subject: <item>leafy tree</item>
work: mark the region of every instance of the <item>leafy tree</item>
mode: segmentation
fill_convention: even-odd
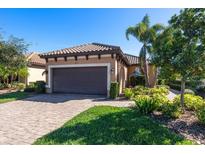
[[[23,39],[20,39],[12,36],[7,40],[6,41],[4,40],[0,41],[0,76],[3,81],[3,82],[8,84],[8,77],[12,78],[11,79],[11,83],[14,80],[22,69],[26,70],[27,66],[27,64],[25,54],[28,46],[29,45],[25,43]]]
[[[152,26],[150,26],[150,20],[148,15],[145,15],[141,22],[134,26],[130,26],[126,31],[126,37],[129,41],[129,35],[131,35],[134,37],[143,44],[141,49],[140,52],[140,59],[141,69],[145,77],[145,83],[147,87],[150,87],[155,85],[150,85],[149,81],[148,68],[147,54],[150,54],[152,50],[152,44],[156,38],[160,31],[162,31],[164,27],[160,24],[156,24]]]
[[[184,98],[185,84],[187,80],[199,79],[205,77],[205,9],[185,9],[181,10],[179,15],[174,15],[169,22],[169,25],[163,33],[159,35],[155,41],[154,45],[153,45],[155,49],[152,55],[152,59],[155,64],[163,68],[168,68],[169,72],[174,74],[176,73],[180,75],[181,79],[181,105],[184,110]]]

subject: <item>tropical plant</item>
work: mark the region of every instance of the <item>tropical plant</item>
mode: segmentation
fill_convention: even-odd
[[[26,85],[23,83],[17,83],[16,87],[18,91],[23,91],[25,89]]]
[[[157,37],[153,44],[154,49],[151,56],[152,62],[159,67],[166,68],[169,74],[177,74],[180,76],[181,86],[181,93],[180,100],[181,106],[184,110],[184,100],[185,84],[187,80],[191,80],[203,78],[205,77],[205,27],[204,29],[205,21],[205,9],[182,9],[179,15],[174,15],[169,22],[169,26],[160,34]]]
[[[185,94],[184,97],[184,104],[186,109],[195,111],[199,109],[200,108],[205,105],[205,102],[202,97],[193,95],[191,94]],[[177,104],[180,104],[180,97],[179,95],[174,98],[174,102]]]
[[[168,117],[174,118],[178,118],[181,114],[182,113],[180,107],[177,103],[172,103],[174,102],[166,101],[168,102],[164,102],[162,105],[161,107],[160,105],[160,109],[163,114],[164,115]]]
[[[150,54],[152,49],[152,44],[155,40],[160,31],[162,31],[164,27],[160,24],[156,24],[152,26],[150,26],[150,20],[148,15],[145,15],[141,22],[134,26],[130,26],[126,31],[126,37],[129,41],[129,35],[131,35],[134,37],[143,44],[141,49],[140,52],[140,57],[141,71],[143,72],[145,79],[145,86],[148,87],[154,87],[154,86],[156,83],[156,81],[154,82],[153,86],[149,81],[148,68],[147,54]],[[155,67],[155,79],[156,80],[157,69]]]
[[[131,99],[134,95],[132,88],[125,88],[124,90],[124,94],[126,98]]]
[[[154,111],[158,107],[156,102],[154,101],[153,100],[149,95],[139,95],[135,97],[134,102],[135,100],[135,104],[136,106],[138,111],[143,114],[148,114]]]

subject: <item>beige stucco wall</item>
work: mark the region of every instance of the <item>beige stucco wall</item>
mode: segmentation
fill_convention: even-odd
[[[42,74],[45,70],[46,69],[38,68],[28,67],[29,75],[27,78],[26,84],[29,84],[31,82],[35,82],[41,80],[41,81],[45,81],[46,79],[45,73],[43,76]]]

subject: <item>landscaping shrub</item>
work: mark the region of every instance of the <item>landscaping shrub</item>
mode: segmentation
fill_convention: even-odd
[[[185,107],[189,110],[197,111],[195,110],[197,110],[201,107],[205,105],[205,103],[202,97],[193,95],[191,94],[185,94],[184,97],[184,101]],[[180,95],[177,95],[174,99],[174,103],[180,104]]]
[[[12,82],[11,85],[12,88],[16,88],[17,89],[18,82]]]
[[[35,90],[35,83],[32,83],[28,85],[24,90],[24,92],[34,92]]]
[[[5,88],[5,85],[2,83],[0,83],[0,90]]]
[[[151,96],[152,99],[155,103],[157,107],[156,109],[159,110],[161,110],[162,105],[168,102],[169,102],[169,100],[166,95],[159,94],[155,94]]]
[[[163,87],[160,87],[156,88],[151,88],[150,87],[149,92],[151,95],[155,94],[159,94],[166,95],[170,92],[169,91],[167,88]]]
[[[182,113],[180,107],[177,103],[174,103],[170,101],[166,101],[168,102],[164,102],[160,108],[160,109],[163,114],[164,115],[168,117],[174,118],[178,118],[181,114]]]
[[[35,91],[38,93],[45,93],[45,82],[43,81],[36,81],[35,86]]]
[[[23,91],[25,89],[26,85],[23,83],[17,83],[16,85],[16,89],[19,91]]]
[[[110,86],[110,98],[113,99],[117,98],[119,94],[119,86],[118,82],[112,82]]]
[[[198,111],[197,109],[197,114],[198,120],[201,122],[199,123],[205,124],[205,106],[201,107]]]
[[[195,95],[195,92],[193,90],[189,89],[185,89],[185,93],[184,91],[185,94],[190,94]]]
[[[171,88],[167,85],[157,85],[156,88],[160,88],[163,87],[167,89],[168,90]]]
[[[124,90],[124,94],[126,98],[131,99],[134,95],[133,90],[130,88],[125,88]]]
[[[133,92],[135,96],[138,95],[147,95],[149,93],[149,89],[143,86],[136,86],[133,88]]]
[[[168,88],[164,86],[162,87],[151,88],[147,88],[143,86],[137,86],[133,88],[133,92],[135,96],[138,95],[151,95],[149,96],[156,94],[167,95],[169,92]]]
[[[153,101],[153,100],[150,96],[146,95],[139,95],[137,96],[136,96],[134,100],[137,108],[140,113],[144,114],[148,114],[154,111],[157,107],[157,105],[155,101]]]

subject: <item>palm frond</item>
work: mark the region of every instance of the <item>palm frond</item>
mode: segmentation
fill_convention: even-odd
[[[156,31],[157,32],[165,29],[165,26],[161,24],[157,24],[153,25],[150,29],[152,29]]]
[[[148,27],[150,27],[150,20],[148,14],[146,14],[142,20],[143,23]]]
[[[131,35],[135,37],[136,37],[136,28],[132,26],[128,27],[128,29],[126,31],[126,37],[128,41],[129,39],[129,35]]]

